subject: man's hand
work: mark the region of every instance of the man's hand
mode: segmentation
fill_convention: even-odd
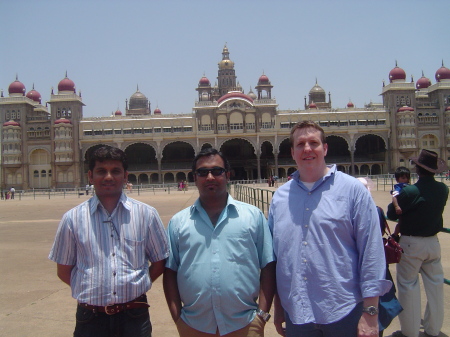
[[[372,316],[367,313],[363,313],[360,320],[358,324],[358,337],[362,337],[377,336],[379,335],[378,320],[378,315],[374,315]]]
[[[274,299],[274,324],[276,328],[277,333],[282,336],[285,336],[285,328],[283,327],[283,323],[285,323],[284,309],[281,305],[281,303],[279,298],[277,294],[275,294]]]

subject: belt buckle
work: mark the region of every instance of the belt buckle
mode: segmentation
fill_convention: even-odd
[[[115,305],[111,305],[109,306],[105,306],[104,309],[106,314],[109,315],[113,315],[119,312],[119,310]]]

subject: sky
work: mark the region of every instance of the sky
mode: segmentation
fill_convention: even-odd
[[[260,76],[265,73],[273,85],[272,98],[276,99],[280,110],[303,109],[304,99],[316,82],[331,96],[333,108],[344,108],[350,99],[358,108],[370,102],[380,103],[383,80],[389,83],[388,73],[397,64],[406,71],[408,81],[413,77],[415,82],[424,74],[435,84],[435,73],[442,63],[450,69],[449,19],[450,0],[380,0],[374,1],[328,0],[304,1],[230,0],[226,1],[204,0],[177,1],[129,0],[69,0],[0,0],[0,87],[7,97],[9,85],[18,77],[29,92],[33,86],[41,93],[43,103],[49,100],[52,87],[57,91],[58,82],[67,75],[81,92],[84,104],[84,117],[108,116],[118,109],[125,112],[125,101],[138,89],[150,99],[152,112],[158,106],[164,114],[191,113],[199,94],[195,90],[201,77],[205,75],[213,85],[217,79],[218,63],[222,58],[222,49],[226,43],[235,66],[237,79],[246,93],[255,87]]]

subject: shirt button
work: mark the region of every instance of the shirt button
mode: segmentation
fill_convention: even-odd
[[[303,245],[307,246],[305,245],[309,244],[307,242],[303,242]]]
[[[309,208],[306,208],[307,211],[309,211]]]
[[[112,252],[112,256],[115,256],[117,254],[113,253]]]
[[[311,195],[311,192],[308,192],[308,195]]]
[[[305,259],[303,259],[303,262],[306,263],[308,261]]]
[[[116,292],[113,292],[113,295],[116,295]]]
[[[307,277],[304,277],[305,282],[307,279]]]
[[[113,237],[112,233],[110,236]]]
[[[308,228],[308,225],[303,226],[306,228]]]

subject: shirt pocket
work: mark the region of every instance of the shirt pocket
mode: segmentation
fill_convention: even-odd
[[[135,240],[124,238],[123,244],[123,248],[124,256],[123,255],[125,265],[130,265],[134,269],[142,269],[145,263],[145,259],[144,240]]]

